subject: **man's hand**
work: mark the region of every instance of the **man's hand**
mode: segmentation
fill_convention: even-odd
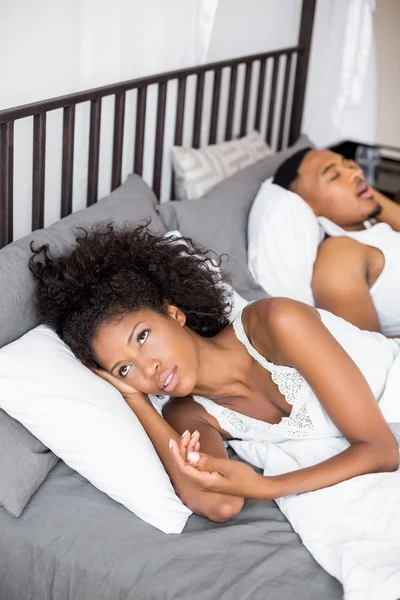
[[[374,198],[379,205],[380,205],[382,209],[379,215],[376,217],[379,222],[384,222],[391,226],[394,231],[400,232],[400,205],[390,199],[384,195],[380,192],[374,189]]]

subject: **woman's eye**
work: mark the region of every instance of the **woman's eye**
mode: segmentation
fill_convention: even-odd
[[[334,176],[330,179],[331,182],[339,178],[340,175],[339,172],[336,172]]]
[[[122,377],[126,377],[129,372],[131,365],[123,365],[119,370],[119,375]]]
[[[138,335],[137,339],[140,344],[143,345],[147,339],[149,332],[148,330],[144,330]]]

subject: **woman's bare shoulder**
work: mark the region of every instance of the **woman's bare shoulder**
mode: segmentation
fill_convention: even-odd
[[[276,297],[258,300],[247,306],[244,310],[242,316],[243,326],[251,344],[264,356],[273,362],[280,361],[279,352],[282,338],[289,332],[294,332],[300,328],[304,329],[308,322],[316,319],[320,320],[320,315],[316,309],[303,303],[287,298]]]
[[[259,328],[262,323],[274,326],[283,324],[287,322],[291,323],[293,319],[301,315],[319,316],[318,310],[306,304],[289,298],[279,297],[275,297],[258,300],[250,304],[243,310],[242,319],[246,332],[250,331],[254,328]]]

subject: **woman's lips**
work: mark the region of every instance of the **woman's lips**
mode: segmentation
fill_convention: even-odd
[[[172,374],[169,379],[168,384],[164,387],[164,391],[168,393],[172,392],[175,388],[178,382],[177,371],[177,367],[174,367]]]
[[[161,391],[170,392],[175,388],[178,382],[177,371],[176,365],[174,368],[165,372],[161,374],[160,379],[158,383],[158,387],[159,387]]]

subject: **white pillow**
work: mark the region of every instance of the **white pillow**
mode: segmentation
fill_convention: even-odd
[[[256,282],[260,284],[269,295],[288,297],[314,306],[314,301],[311,287],[313,268],[319,244],[324,235],[312,210],[300,196],[272,183],[272,179],[268,179],[261,187],[255,199],[250,212],[248,224],[248,263],[249,269]]]
[[[142,519],[166,533],[181,533],[191,512],[175,493],[169,478],[151,442],[138,419],[115,388],[94,374],[77,360],[71,351],[52,330],[44,326],[38,326],[16,341],[0,349],[0,407],[22,424],[67,464],[87,478],[92,484],[126,507]]]
[[[254,131],[244,137],[223,143],[210,145],[199,149],[176,146],[172,147],[172,160],[175,176],[175,191],[176,199],[183,200],[192,200],[200,198],[209,190],[223,180],[240,170],[272,154],[271,150],[257,131]]]

